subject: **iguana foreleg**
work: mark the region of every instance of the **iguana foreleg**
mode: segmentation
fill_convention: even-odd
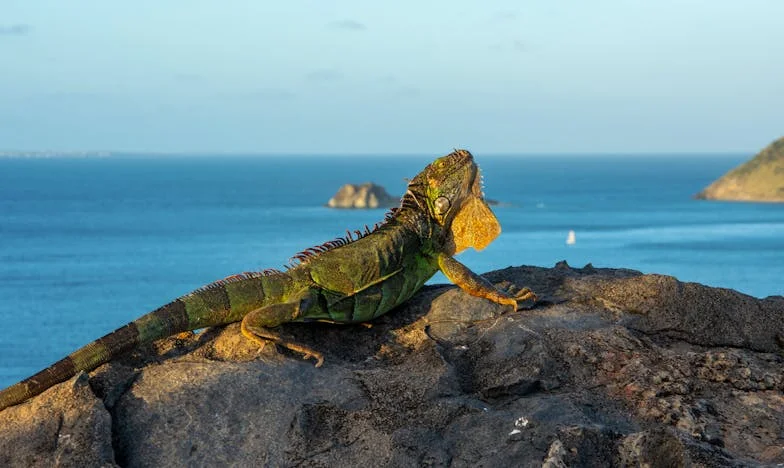
[[[302,315],[308,308],[314,305],[314,300],[308,290],[296,300],[283,303],[273,304],[253,310],[245,315],[241,323],[241,331],[244,336],[259,344],[262,348],[268,343],[276,344],[302,354],[304,359],[314,358],[317,362],[314,367],[320,367],[324,362],[323,354],[304,345],[283,339],[280,335],[269,329],[285,323],[291,322]]]
[[[511,305],[516,312],[518,301],[522,301],[530,299],[536,300],[536,295],[527,288],[523,288],[518,291],[508,293],[497,289],[488,281],[479,275],[475,273],[452,257],[441,252],[437,258],[439,268],[449,280],[471,295],[484,298],[500,304]]]

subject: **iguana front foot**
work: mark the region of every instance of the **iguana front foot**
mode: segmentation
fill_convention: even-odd
[[[475,273],[453,258],[445,254],[440,254],[437,258],[439,268],[445,275],[450,280],[464,291],[474,296],[481,297],[502,305],[511,305],[514,311],[518,311],[518,302],[530,299],[536,300],[536,296],[532,291],[527,288],[518,289],[516,285],[509,283],[501,290],[495,288],[491,283],[481,276]]]
[[[516,312],[518,309],[519,302],[530,300],[536,302],[538,298],[528,287],[519,288],[514,283],[507,283],[501,287],[500,292],[507,296],[501,303],[514,306],[513,307]]]

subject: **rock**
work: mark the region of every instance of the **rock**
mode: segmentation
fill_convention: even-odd
[[[357,208],[361,209],[374,208],[390,208],[398,205],[400,200],[389,195],[383,187],[372,183],[357,184],[347,184],[341,187],[335,195],[328,201],[327,206],[331,208]]]
[[[237,324],[184,337],[166,339],[109,364],[56,386],[30,401],[0,412],[0,466],[109,466],[230,465],[249,466],[766,466],[784,463],[784,296],[757,299],[732,291],[629,270],[594,268],[574,269],[562,261],[556,268],[512,267],[484,275],[499,286],[510,282],[531,287],[541,298],[534,308],[517,312],[468,295],[453,286],[428,286],[407,304],[376,320],[371,328],[322,324],[289,324],[280,331],[325,353],[326,362],[320,369],[292,354],[268,345],[262,352],[241,336]]]
[[[774,202],[784,202],[784,136],[770,144],[753,158],[732,170],[713,183],[695,196],[700,199]]]
[[[103,404],[90,390],[87,374],[81,373],[70,380],[54,387],[28,402],[0,413],[0,466],[116,466],[112,444],[112,419]]]

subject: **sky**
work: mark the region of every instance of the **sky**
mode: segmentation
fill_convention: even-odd
[[[0,7],[0,150],[263,153],[442,153],[458,146],[482,153],[755,152],[784,133],[784,0],[595,0],[485,1],[249,0],[136,0],[132,2],[96,0],[2,0]]]

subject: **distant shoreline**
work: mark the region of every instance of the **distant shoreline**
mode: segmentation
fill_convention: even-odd
[[[107,151],[31,151],[27,152],[17,151],[0,151],[0,158],[37,158],[41,159],[52,158],[69,158],[67,157],[91,158],[96,157],[101,158],[115,156],[118,154]]]

